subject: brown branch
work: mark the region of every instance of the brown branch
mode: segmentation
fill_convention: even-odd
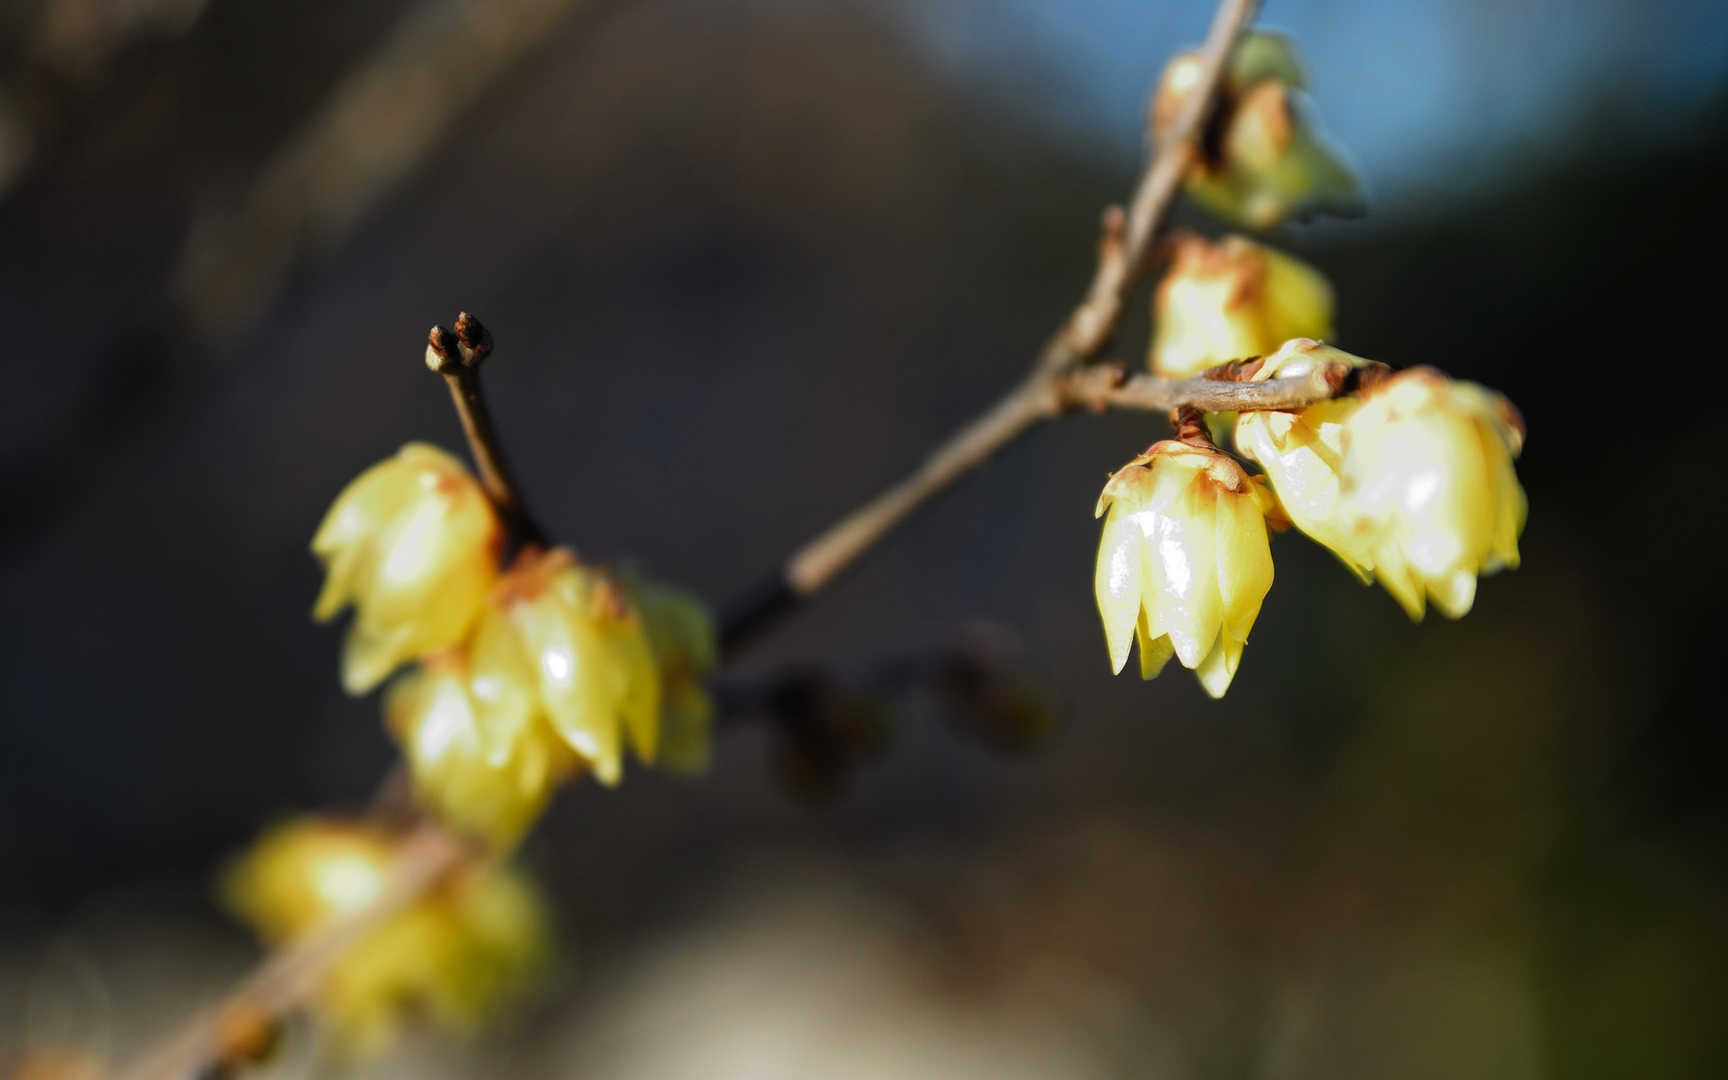
[[[329,966],[349,947],[374,928],[427,893],[454,870],[480,857],[474,846],[435,822],[423,821],[403,841],[391,871],[377,897],[362,910],[324,924],[273,953],[225,997],[139,1056],[137,1062],[119,1075],[126,1080],[182,1080],[199,1074],[205,1064],[222,1060],[222,1034],[226,1018],[254,1013],[277,1017],[295,1008],[314,992]]]
[[[728,611],[721,630],[723,648],[731,651],[826,584],[924,502],[985,461],[1037,421],[1058,415],[1066,402],[1059,382],[1098,354],[1119,325],[1125,305],[1150,264],[1159,233],[1167,219],[1217,93],[1229,55],[1256,8],[1256,0],[1221,0],[1202,50],[1201,75],[1138,184],[1126,212],[1114,207],[1104,214],[1096,271],[1083,299],[1044,348],[1030,374],[987,411],[949,437],[913,473],[874,498],[795,551],[774,577]]]
[[[1097,367],[1076,372],[1056,383],[1063,404],[1100,411],[1108,407],[1164,412],[1187,406],[1208,413],[1301,408],[1336,396],[1351,389],[1353,369],[1341,362],[1319,366],[1305,376],[1258,381],[1226,381],[1202,375],[1179,380],[1144,373],[1127,378],[1121,368]]]

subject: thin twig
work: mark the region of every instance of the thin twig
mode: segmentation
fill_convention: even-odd
[[[458,314],[454,333],[438,325],[430,331],[426,355],[427,367],[445,378],[485,491],[516,542],[544,546],[548,536],[527,509],[520,487],[513,478],[483,393],[479,370],[493,348],[491,333],[474,317],[465,312]]]
[[[477,858],[474,846],[429,819],[418,825],[402,842],[391,870],[378,895],[363,909],[323,924],[274,953],[218,1003],[200,1013],[140,1057],[134,1066],[120,1074],[125,1080],[187,1080],[209,1062],[221,1059],[220,1035],[224,1018],[244,1011],[276,1016],[292,1010],[313,992],[330,966],[348,947],[396,913],[416,901],[457,868]]]
[[[1145,373],[1129,377],[1119,368],[1092,366],[1057,381],[1058,392],[1064,405],[1090,408],[1095,411],[1110,407],[1160,412],[1187,406],[1209,413],[1298,409],[1336,396],[1350,388],[1352,369],[1342,362],[1320,365],[1304,376],[1253,381],[1224,381],[1203,375],[1179,380]]]
[[[1039,420],[1058,415],[1065,403],[1058,381],[1097,355],[1118,326],[1126,303],[1144,275],[1216,96],[1229,55],[1257,6],[1257,0],[1221,0],[1203,48],[1199,79],[1139,182],[1126,212],[1113,207],[1104,215],[1097,267],[1084,297],[1042,351],[1031,373],[982,415],[960,429],[933,452],[911,475],[884,491],[794,552],[780,571],[726,613],[721,632],[723,649],[732,651],[807,596],[819,590],[920,505],[983,462]]]

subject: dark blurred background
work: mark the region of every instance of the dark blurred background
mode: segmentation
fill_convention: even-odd
[[[1325,125],[1356,156],[1374,197],[1369,217],[1274,235],[1333,277],[1341,347],[1398,365],[1429,363],[1506,390],[1527,417],[1525,569],[1486,581],[1468,619],[1416,624],[1294,535],[1274,543],[1279,575],[1229,698],[1213,704],[1185,672],[1111,679],[1089,591],[1100,481],[1163,429],[1141,414],[1069,419],[1035,432],[915,519],[742,659],[745,678],[800,663],[851,678],[887,657],[943,648],[983,621],[1021,641],[1012,674],[1054,705],[1056,728],[1019,754],[977,740],[933,692],[896,694],[887,746],[817,805],[789,795],[768,728],[727,736],[710,778],[685,782],[638,770],[617,793],[584,786],[565,795],[523,854],[553,889],[566,943],[559,977],[535,1007],[475,1046],[394,1065],[403,1075],[1409,1077],[1704,1077],[1728,1065],[1724,743],[1718,688],[1724,583],[1717,402],[1728,162],[1728,9],[1712,0],[1347,4],[1270,0],[1261,19],[1299,38]],[[1143,97],[1169,53],[1201,37],[1210,6],[1114,0],[17,0],[0,7],[0,307],[8,394],[0,441],[5,720],[0,725],[0,1051],[62,1014],[74,1037],[120,1050],[244,969],[253,947],[208,898],[212,868],[279,814],[362,803],[393,757],[374,702],[344,698],[335,679],[339,633],[308,620],[320,570],[305,548],[324,507],[350,476],[412,438],[460,445],[443,386],[420,366],[425,327],[472,309],[498,337],[489,386],[528,491],[554,532],[593,556],[633,555],[720,605],[919,456],[1016,378],[1086,282],[1100,207],[1125,196],[1139,167]],[[1116,352],[1141,354],[1143,317]]]

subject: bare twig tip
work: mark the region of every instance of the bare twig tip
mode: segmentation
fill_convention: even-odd
[[[441,325],[434,325],[429,332],[425,360],[428,369],[439,374],[448,374],[462,363],[456,336]]]
[[[471,367],[477,365],[489,355],[493,347],[492,334],[478,319],[466,311],[459,313],[455,323],[455,331],[464,362]]]

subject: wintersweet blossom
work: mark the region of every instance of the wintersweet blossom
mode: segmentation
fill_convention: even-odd
[[[500,580],[477,629],[473,647],[471,685],[482,702],[482,737],[494,752],[512,741],[509,732],[542,711],[553,729],[606,786],[620,781],[625,740],[640,759],[652,763],[658,750],[661,691],[653,650],[641,619],[623,588],[602,570],[579,563],[568,549],[530,550]]]
[[[1341,154],[1320,132],[1304,89],[1306,79],[1292,43],[1280,34],[1252,33],[1245,35],[1233,53],[1219,93],[1219,137],[1205,145],[1185,179],[1190,196],[1223,219],[1263,230],[1284,220],[1320,212],[1351,213],[1360,211],[1361,187]],[[1178,54],[1165,68],[1153,106],[1154,125],[1161,137],[1198,84],[1201,64],[1198,52]]]
[[[342,681],[349,693],[362,694],[373,688],[401,663],[456,645],[469,631],[496,576],[502,529],[480,485],[457,459],[430,444],[410,443],[394,456],[365,470],[337,496],[315,535],[310,548],[326,564],[327,576],[314,608],[314,618],[327,621],[351,603],[357,610],[343,650]]]
[[[1479,385],[1452,379],[1429,367],[1404,370],[1373,387],[1343,423],[1341,492],[1351,531],[1346,543],[1349,556],[1372,568],[1376,578],[1416,621],[1422,618],[1428,598],[1448,617],[1459,618],[1472,608],[1478,576],[1519,566],[1518,540],[1527,518],[1527,501],[1511,463],[1521,450],[1524,436],[1521,419],[1506,398]]]
[[[422,1018],[455,1031],[473,1030],[511,996],[520,991],[544,963],[552,939],[545,904],[532,884],[514,871],[487,866],[458,873],[434,891],[366,933],[327,968],[311,999],[343,1048],[364,1054],[384,1049],[405,1022]],[[334,919],[351,916],[367,908],[385,889],[400,836],[382,825],[310,816],[288,822],[266,832],[227,868],[221,885],[225,905],[269,944],[278,945]]]
[[[1155,677],[1173,655],[1194,672],[1212,697],[1222,697],[1236,673],[1245,642],[1274,576],[1267,532],[1267,515],[1277,511],[1270,493],[1224,452],[1175,440],[1159,442],[1115,473],[1104,488],[1094,516],[1107,516],[1096,563],[1095,590],[1114,672],[1123,670],[1132,642],[1138,640],[1142,678]]]
[[[1366,582],[1373,567],[1354,540],[1351,521],[1346,514],[1341,496],[1344,424],[1361,406],[1355,398],[1334,398],[1294,411],[1275,410],[1244,412],[1235,421],[1234,440],[1237,451],[1261,465],[1288,519],[1305,534],[1329,549]],[[1305,376],[1319,365],[1341,362],[1360,368],[1368,361],[1309,338],[1290,340],[1264,359],[1251,380]]]
[[[1215,243],[1190,234],[1175,241],[1170,265],[1155,291],[1152,369],[1170,377],[1187,377],[1222,363],[1266,355],[1290,338],[1324,338],[1331,335],[1334,294],[1323,276],[1306,263],[1240,236],[1231,235]]]

